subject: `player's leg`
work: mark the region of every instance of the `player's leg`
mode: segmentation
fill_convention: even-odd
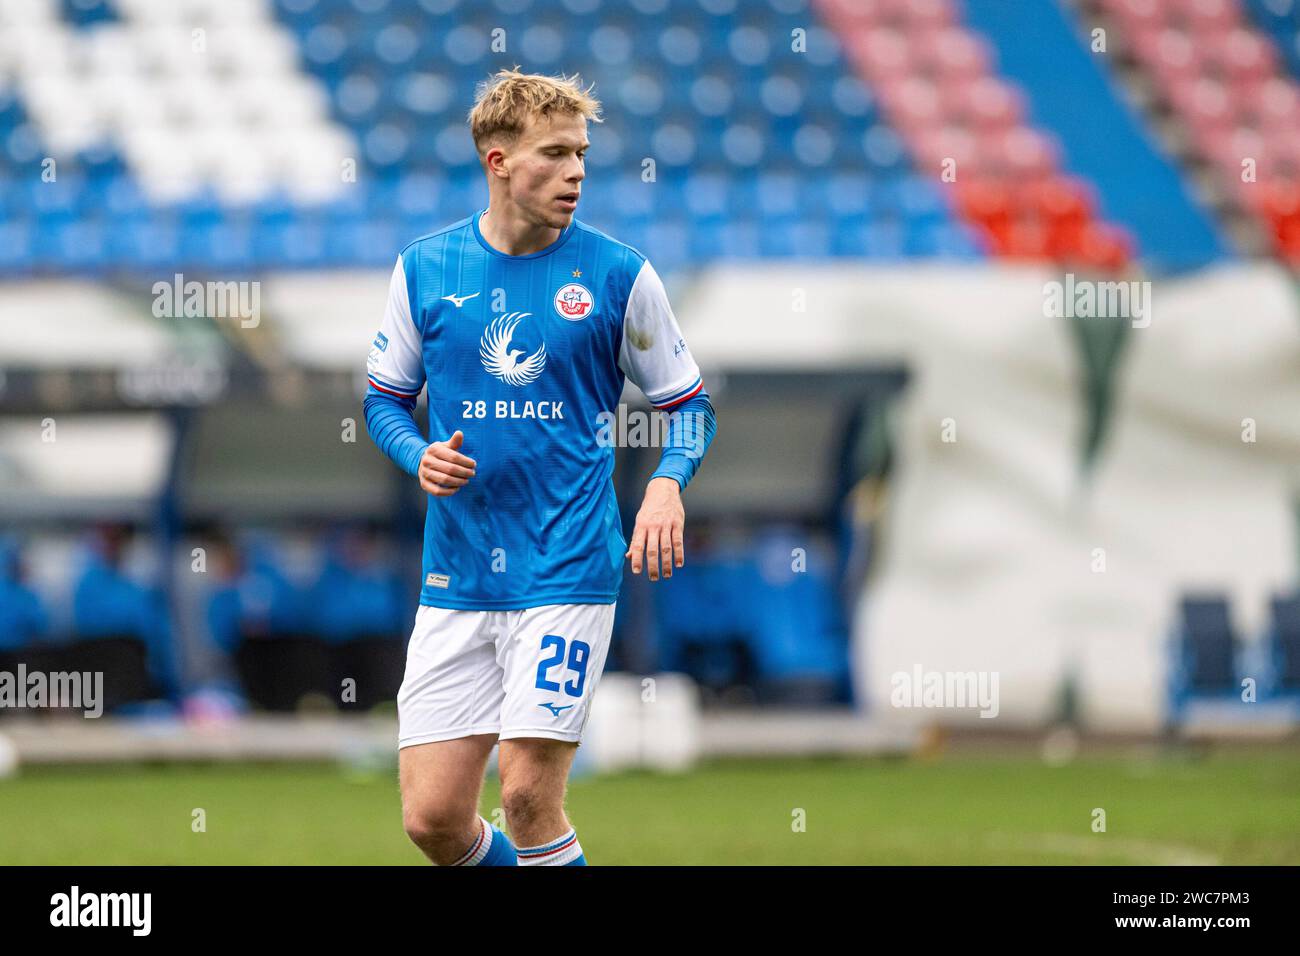
[[[491,850],[481,844],[496,836],[485,829],[478,812],[483,777],[496,734],[481,734],[452,740],[440,741],[405,747],[399,751],[399,772],[404,828],[409,837],[435,865],[452,865],[480,850]]]
[[[502,805],[514,840],[521,865],[581,865],[586,863],[575,832],[562,809],[567,781],[578,743],[544,738],[516,738],[501,741],[499,762],[502,784]]]
[[[496,660],[495,635],[499,629],[500,612],[462,611],[421,606],[409,644],[404,679],[398,695],[400,780],[404,828],[414,843],[437,865],[515,865],[512,841],[477,813],[485,767],[500,726],[500,706],[504,695],[503,674]]]
[[[500,762],[503,807],[519,853],[520,865],[586,863],[574,830],[565,815],[563,805],[567,779],[606,659],[613,625],[615,604],[546,605],[513,613],[511,631],[497,642],[497,660],[505,672],[505,700],[501,709]]]

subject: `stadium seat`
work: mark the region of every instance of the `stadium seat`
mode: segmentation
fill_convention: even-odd
[[[1236,691],[1236,676],[1234,663],[1237,641],[1230,620],[1229,605],[1224,597],[1187,597],[1182,598],[1180,609],[1179,647],[1186,660],[1188,690],[1193,693],[1230,693]]]
[[[1269,637],[1275,670],[1275,689],[1284,695],[1300,695],[1300,595],[1293,595],[1275,596],[1270,603],[1271,617]]]

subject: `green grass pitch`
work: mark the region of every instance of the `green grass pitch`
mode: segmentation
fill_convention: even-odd
[[[567,807],[592,864],[1300,864],[1300,752],[1276,750],[1264,753],[1238,752],[1202,756],[1087,757],[1053,768],[1030,756],[949,754],[937,759],[827,759],[720,761],[680,775],[639,772],[572,780]],[[0,864],[421,864],[422,858],[402,833],[395,769],[360,771],[329,765],[183,765],[26,768],[15,778],[0,780]],[[481,806],[487,816],[499,805],[497,782],[489,777]],[[206,833],[191,830],[195,807],[206,813]],[[1106,833],[1093,832],[1094,808],[1105,810]]]

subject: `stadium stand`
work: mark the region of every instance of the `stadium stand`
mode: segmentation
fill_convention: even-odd
[[[74,29],[51,3],[7,13],[0,56],[11,65],[12,84],[0,85],[0,191],[21,214],[6,223],[4,268],[11,273],[137,271],[178,264],[238,271],[286,266],[377,265],[405,238],[469,213],[481,174],[464,128],[464,115],[494,29],[518,39],[520,55],[541,67],[577,62],[612,102],[607,121],[593,130],[592,168],[614,169],[632,157],[654,157],[668,215],[653,215],[638,171],[589,200],[585,216],[634,243],[654,246],[664,272],[726,256],[923,256],[976,257],[980,244],[953,218],[929,177],[919,177],[871,92],[849,70],[830,31],[808,22],[803,2],[774,2],[704,19],[693,4],[640,1],[590,34],[564,29],[565,18],[591,11],[592,4],[573,0],[548,12],[428,1],[416,7],[338,0],[278,0],[273,22],[252,2],[190,5],[218,21],[210,36],[196,34],[146,2],[120,3],[116,15]],[[16,173],[51,151],[60,158],[57,183],[21,181]],[[807,55],[777,57],[769,38],[807,29]],[[222,43],[221,29],[239,31],[239,44]],[[171,56],[140,55],[160,41]],[[343,190],[350,162],[358,188]]]
[[[1234,0],[1198,0],[1192,4],[1167,0],[1102,0],[1098,7],[1116,23],[1115,35],[1158,96],[1163,108],[1175,116],[1188,156],[1207,166],[1226,205],[1255,224],[1274,253],[1295,265],[1300,259],[1300,86],[1283,65],[1279,47],[1251,21],[1246,5]],[[1284,30],[1273,17],[1275,38]]]
[[[1251,257],[1300,264],[1300,34],[1294,0],[1090,0],[1013,4],[991,0],[490,0],[186,0],[0,0],[0,274],[15,306],[61,316],[38,329],[0,327],[6,413],[30,415],[58,406],[68,436],[74,412],[120,413],[80,427],[119,438],[132,494],[85,502],[60,451],[0,443],[15,525],[54,574],[30,580],[12,547],[0,551],[0,650],[45,643],[131,657],[136,678],[121,694],[177,697],[193,686],[241,686],[254,705],[283,710],[357,672],[391,699],[411,604],[412,494],[390,490],[382,461],[321,475],[280,461],[309,462],[353,409],[353,333],[382,295],[366,284],[408,240],[481,206],[482,176],[464,121],[476,85],[499,66],[581,73],[607,103],[605,122],[592,126],[589,166],[600,185],[585,194],[579,217],[648,253],[671,283],[710,266],[993,269],[993,260],[1157,276]],[[918,382],[932,403],[936,380],[963,383],[926,411],[991,406],[988,420],[1020,424],[1020,392],[991,389],[968,368],[999,366],[964,338],[968,317],[1009,355],[1002,377],[1037,367],[1056,410],[1074,401],[1064,347],[1038,319],[1041,303],[997,283],[972,307],[970,272],[905,293],[872,271],[867,303],[818,276],[830,341],[747,299],[745,330],[764,329],[767,342],[738,342],[734,290],[720,279],[715,324],[698,330],[732,378],[755,377],[719,445],[693,495],[709,521],[740,517],[749,530],[740,546],[703,543],[673,588],[630,597],[616,628],[648,637],[614,652],[628,667],[682,669],[718,695],[797,703],[852,699],[844,550],[863,546],[841,515],[862,469],[844,463],[852,435],[827,435],[772,406],[805,410],[806,381],[773,385],[785,362],[822,377],[838,361],[855,383],[936,361],[943,374]],[[255,347],[228,330],[139,319],[151,280],[183,272],[226,279],[268,275],[267,335]],[[213,573],[200,588],[161,564],[146,573],[88,549],[71,532],[118,509],[160,553],[210,547]],[[1184,606],[1189,688],[1228,690],[1235,679],[1222,607]],[[831,478],[781,473],[781,495],[756,479],[752,452],[775,419],[813,446]],[[223,400],[128,388],[134,363],[162,363],[198,354]],[[1283,687],[1296,688],[1295,610],[1275,603],[1271,635]],[[1057,464],[1074,451],[1056,418],[1024,442]],[[826,544],[801,575],[789,572],[790,527]],[[364,508],[369,530],[332,541],[323,528],[346,507]],[[874,395],[856,414],[881,433],[892,396]],[[1095,54],[1086,28],[1096,19],[1119,56]],[[1127,94],[1146,82],[1160,109],[1133,108]],[[393,561],[376,560],[368,538],[377,525]],[[284,556],[292,544],[323,555],[306,563]],[[1240,217],[1266,241],[1238,242]],[[120,437],[148,417],[149,441]],[[1253,159],[1257,180],[1241,182],[1242,159]],[[978,474],[993,452],[963,465]],[[938,300],[945,322],[922,310]]]
[[[996,253],[1009,258],[1075,260],[1099,268],[1119,268],[1132,256],[1131,240],[1110,224],[1096,221],[1093,198],[1085,182],[1061,175],[1059,142],[1027,122],[1023,90],[998,77],[990,44],[962,26],[956,5],[943,0],[920,3],[857,3],[852,0],[826,0],[820,8],[845,39],[856,69],[879,96],[890,119],[924,167],[954,184],[958,207],[965,219],[981,228]]]
[[[1159,149],[1122,96],[1107,65],[1106,53],[1093,50],[1093,37],[1078,29],[1063,8],[1054,3],[1009,5],[990,0],[966,0],[966,19],[994,49],[1003,74],[1019,85],[1027,101],[1026,113],[1059,143],[1065,167],[1089,184],[1098,206],[1098,218],[1118,224],[1132,237],[1150,269],[1157,272],[1184,271],[1229,258],[1230,248],[1214,218],[1194,200],[1176,164]],[[1019,36],[1033,35],[1033,43],[1020,42]]]

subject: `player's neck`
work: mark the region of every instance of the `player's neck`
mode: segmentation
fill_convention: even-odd
[[[513,256],[528,255],[546,248],[558,239],[562,230],[530,222],[518,214],[513,216],[499,206],[490,205],[479,221],[479,229],[485,241],[500,253]]]

